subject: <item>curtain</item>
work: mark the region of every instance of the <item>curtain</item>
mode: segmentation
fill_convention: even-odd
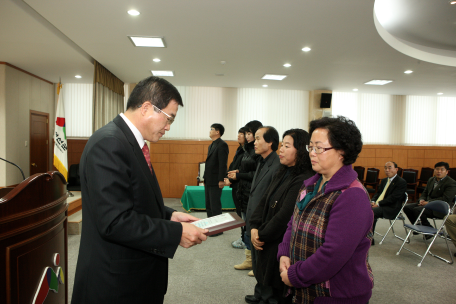
[[[93,84],[84,84],[68,83],[62,85],[64,86],[63,93],[63,98],[65,110],[66,135],[69,137],[90,137],[92,134],[92,118]]]
[[[93,97],[93,132],[94,132],[109,122],[124,110],[124,83],[109,71],[96,61],[95,60],[94,65],[95,72],[94,74]]]

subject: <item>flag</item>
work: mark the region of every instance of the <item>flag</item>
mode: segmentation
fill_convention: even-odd
[[[54,141],[55,144],[54,149],[54,157],[53,164],[62,175],[68,180],[68,169],[67,142],[65,126],[65,117],[63,99],[61,95],[61,90],[62,86],[60,82],[58,83],[57,90],[58,99],[57,101],[56,122],[55,126]]]

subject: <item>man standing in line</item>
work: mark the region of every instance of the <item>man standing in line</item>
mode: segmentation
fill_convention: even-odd
[[[72,304],[135,303],[162,303],[167,290],[168,272],[168,259],[173,257],[178,245],[187,248],[206,240],[207,229],[201,229],[191,224],[196,218],[165,206],[157,179],[150,160],[150,152],[145,140],[155,143],[168,131],[176,116],[179,105],[183,106],[181,96],[175,87],[166,80],[152,76],[138,83],[132,92],[127,104],[127,110],[93,134],[86,145],[80,161],[80,173],[84,224],[83,225],[72,299]]]
[[[378,218],[385,218],[393,220],[397,215],[401,209],[403,200],[404,200],[407,183],[404,179],[397,175],[398,167],[395,162],[387,162],[384,167],[386,178],[382,180],[379,188],[376,194],[373,196],[371,204],[374,215],[373,230],[375,233],[375,228]],[[372,245],[376,245],[374,239],[372,239]]]
[[[229,150],[228,145],[221,138],[224,133],[224,127],[220,124],[216,123],[211,125],[209,136],[213,142],[209,145],[208,152],[205,164],[205,171],[203,176],[204,180],[205,194],[205,198],[207,217],[210,217],[222,214],[221,196],[224,185],[224,179],[226,175]],[[222,233],[211,235],[216,236],[223,234]]]

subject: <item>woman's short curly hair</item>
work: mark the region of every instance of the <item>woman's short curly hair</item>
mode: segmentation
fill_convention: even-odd
[[[293,147],[297,150],[296,157],[296,163],[292,171],[298,174],[311,170],[312,170],[312,167],[310,159],[309,154],[306,149],[306,146],[309,145],[310,137],[309,133],[307,131],[300,129],[291,129],[286,131],[285,131],[282,138],[282,143],[286,135],[287,136],[291,136],[293,139]]]
[[[362,149],[363,143],[361,134],[354,121],[351,120],[343,116],[337,116],[337,118],[329,117],[324,117],[310,122],[310,135],[317,129],[326,129],[328,132],[328,136],[329,142],[334,149],[342,152],[344,158],[343,163],[345,165],[349,165],[354,163]]]

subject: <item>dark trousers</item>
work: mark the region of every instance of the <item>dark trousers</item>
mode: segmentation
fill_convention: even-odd
[[[222,207],[221,200],[222,190],[224,189],[219,188],[218,185],[214,186],[209,186],[205,185],[205,201],[206,207],[207,217],[210,217],[222,214]]]
[[[414,224],[418,217],[424,206],[418,206],[418,203],[411,203],[413,204],[408,204],[403,208],[404,212],[407,216],[411,223]],[[425,209],[421,217],[421,225],[426,226],[433,226],[429,223],[428,218],[432,218],[434,217],[439,218],[443,218],[445,215],[442,214],[428,209]]]
[[[240,217],[242,217],[241,210],[242,212],[242,208],[241,204],[243,204],[238,200],[236,192],[237,192],[238,187],[237,183],[232,185],[232,196],[233,200],[236,210],[237,215]]]
[[[383,211],[381,207],[374,207],[376,208],[372,208],[374,216],[373,225],[373,232],[375,232],[375,229],[378,218],[382,218],[383,216]]]

